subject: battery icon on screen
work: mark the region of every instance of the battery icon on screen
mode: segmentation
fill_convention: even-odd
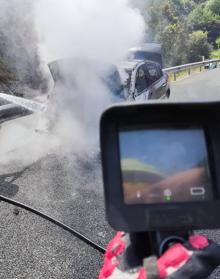
[[[205,191],[206,192],[204,187],[192,187],[191,186],[190,191],[191,196],[201,196],[205,195]]]
[[[166,201],[170,201],[172,196],[172,191],[170,189],[166,189],[165,191],[164,189],[164,196]]]

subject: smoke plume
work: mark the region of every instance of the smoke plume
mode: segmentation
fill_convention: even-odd
[[[103,80],[103,76],[109,71],[110,66],[116,65],[125,58],[129,48],[137,45],[143,40],[145,24],[139,10],[133,7],[129,0],[64,0],[35,0],[31,5],[29,0],[0,0],[5,2],[5,7],[0,13],[1,22],[8,17],[12,17],[11,13],[23,19],[17,27],[10,26],[8,33],[16,31],[21,41],[22,48],[28,57],[41,58],[41,69],[49,62],[59,59],[65,59],[65,63],[60,66],[65,77],[65,82],[56,82],[54,87],[50,88],[47,113],[37,116],[38,121],[33,121],[32,132],[44,130],[43,134],[39,133],[28,142],[28,158],[32,157],[35,160],[47,153],[52,147],[60,152],[73,151],[79,154],[95,152],[98,148],[98,130],[100,113],[113,101],[111,93]],[[29,128],[20,123],[15,131],[20,135],[19,140],[29,137]],[[9,47],[9,56],[14,51],[13,36],[9,36],[7,43]],[[18,57],[16,67],[21,71],[28,68],[23,66]],[[27,145],[22,152],[19,146],[19,159],[26,156]],[[7,135],[7,128],[4,133],[4,137],[11,136],[12,128],[11,126]],[[50,140],[55,144],[49,145]],[[24,161],[30,163],[29,159]],[[41,150],[36,152],[36,148]]]
[[[56,131],[59,131],[59,121],[61,120],[61,125],[62,135],[64,135],[63,126],[64,122],[68,132],[75,133],[74,126],[80,127],[83,138],[79,136],[78,140],[82,143],[87,139],[85,145],[89,146],[88,143],[88,137],[92,142],[92,144],[97,144],[98,132],[98,123],[100,114],[111,102],[111,94],[106,85],[100,77],[107,73],[110,65],[117,65],[121,60],[125,59],[128,49],[140,43],[143,38],[144,30],[144,22],[140,14],[139,10],[131,7],[128,1],[124,0],[114,0],[110,1],[96,0],[66,0],[65,2],[58,0],[38,0],[35,5],[36,13],[36,25],[41,39],[45,57],[47,61],[65,58],[65,63],[61,66],[65,76],[73,77],[74,82],[70,81],[63,84],[56,84],[53,94],[51,104],[53,111],[55,106],[55,112],[57,119]],[[78,137],[74,135],[74,141]]]
[[[19,92],[19,88],[33,89],[43,91],[47,89],[46,87],[47,81],[42,71],[38,49],[38,37],[34,25],[34,7],[32,1],[24,0],[1,0],[0,19],[0,69],[2,74],[8,72],[8,78],[0,80],[1,86],[4,82],[9,89],[13,87],[12,91],[15,92],[17,86]]]
[[[73,56],[90,58],[105,62],[115,63],[124,58],[129,47],[131,47],[139,43],[142,38],[144,26],[143,21],[138,11],[130,7],[127,0],[114,0],[110,1],[102,0],[66,0],[65,2],[58,0],[38,0],[36,3],[36,20],[37,28],[41,35],[42,40],[47,52],[47,56],[49,61],[60,58]]]

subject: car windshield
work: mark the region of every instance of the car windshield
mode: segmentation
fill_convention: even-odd
[[[154,61],[162,65],[162,55],[157,53],[146,51],[142,51],[138,50],[136,51],[134,50],[129,52],[128,59],[141,60],[141,61],[144,60],[149,60]]]
[[[111,105],[117,103],[154,100],[156,102],[163,100],[180,102],[220,100],[220,0],[113,0],[109,1],[97,0],[1,0],[0,19],[0,182],[0,195],[33,207],[72,227],[104,248],[115,233],[106,220],[104,203],[99,138],[99,122],[101,113]],[[1,201],[0,206],[0,248],[1,260],[0,278],[97,278],[103,258],[101,254],[79,239],[51,223],[25,210]],[[216,231],[208,236],[220,241],[220,232]],[[143,71],[139,71],[143,62],[145,66]]]

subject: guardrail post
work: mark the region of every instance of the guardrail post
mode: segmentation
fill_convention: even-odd
[[[176,81],[176,72],[174,72],[174,81]]]
[[[191,68],[189,68],[188,71],[188,75],[192,74],[191,73]]]
[[[202,70],[202,66],[200,66],[200,73]]]

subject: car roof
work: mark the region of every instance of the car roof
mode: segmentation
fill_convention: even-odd
[[[119,64],[118,67],[120,69],[131,71],[138,66],[138,64],[147,64],[151,63],[149,64],[154,64],[158,66],[160,66],[160,64],[154,61],[148,60],[135,60],[131,59],[131,60],[124,61]]]
[[[142,44],[141,46],[130,48],[129,51],[146,51],[151,52],[158,53],[162,54],[161,53],[162,48],[160,44],[154,43],[145,43],[147,44]]]

